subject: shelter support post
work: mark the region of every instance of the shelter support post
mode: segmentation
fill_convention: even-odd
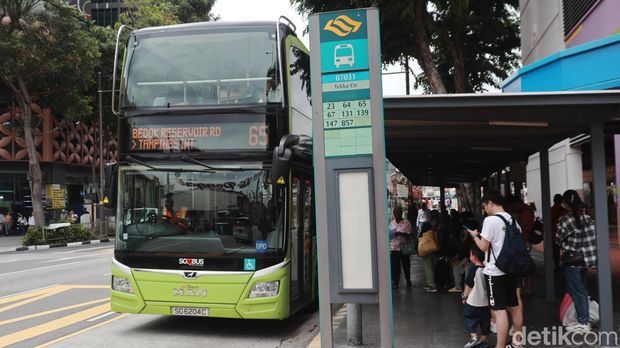
[[[439,206],[440,210],[442,210],[442,211],[446,209],[445,206],[445,187],[440,187],[440,191]]]
[[[597,235],[597,240],[598,262],[597,267],[598,285],[600,305],[600,333],[610,333],[607,335],[601,335],[601,346],[609,346],[616,343],[611,341],[613,331],[614,333],[613,314],[612,286],[611,272],[609,228],[607,204],[607,188],[603,122],[595,122],[591,124],[591,132],[592,170],[594,205],[596,216],[595,222]]]
[[[620,134],[614,134],[614,145],[615,163],[616,179],[615,186],[615,190],[614,194],[615,194],[617,198],[620,198],[620,183],[618,182],[620,178]],[[616,218],[617,230],[614,232],[618,234],[617,240],[620,241],[620,204],[617,204],[616,213],[617,220]]]
[[[541,203],[542,207],[538,207],[539,211],[542,211],[544,236],[544,266],[545,278],[546,300],[553,300],[555,297],[555,288],[553,251],[553,241],[551,221],[551,198],[550,185],[549,162],[549,153],[547,147],[540,150],[540,167],[541,189]]]
[[[504,179],[505,177],[504,184],[504,196],[507,197],[511,195],[512,194],[511,189],[511,178],[510,173],[511,172],[507,171],[505,173]]]
[[[502,191],[502,170],[498,170],[500,171],[496,172],[496,187],[497,191],[501,193]]]
[[[515,187],[515,195],[521,199],[523,199],[522,191],[523,187],[523,183],[520,181],[515,181],[514,185]]]
[[[473,188],[473,207],[474,211],[470,212],[478,219],[482,219],[481,204],[481,191],[482,183],[480,182],[475,182],[472,184]]]
[[[362,304],[347,303],[347,346],[359,346],[363,344],[362,337]]]

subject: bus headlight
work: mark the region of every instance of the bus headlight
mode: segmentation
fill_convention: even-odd
[[[113,276],[112,277],[112,289],[117,291],[134,294],[134,291],[132,285],[130,281],[124,278]]]
[[[271,281],[267,282],[259,282],[254,285],[250,293],[249,298],[253,298],[272,297],[277,295],[279,290],[279,281]]]

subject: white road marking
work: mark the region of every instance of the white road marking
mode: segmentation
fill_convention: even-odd
[[[76,259],[80,258],[80,256],[76,257],[66,257],[57,259],[53,259],[41,261],[37,262],[39,263],[49,263],[53,262],[69,260]]]
[[[9,260],[4,259],[0,259],[2,263],[9,263],[19,261],[23,261],[19,259],[7,259]]]
[[[96,321],[100,319],[104,318],[113,314],[115,314],[115,312],[108,312],[103,314],[87,320],[87,322],[91,322]]]
[[[14,296],[28,293],[33,292],[40,290],[47,289],[45,288],[50,288],[58,286],[60,284],[54,284],[52,285],[43,287],[25,291],[14,294],[4,296],[0,297],[0,299],[1,299]]]
[[[90,254],[87,254],[75,256],[68,256],[66,257],[47,260],[40,261],[36,262],[41,264],[46,263],[50,263],[60,261],[71,260],[85,258],[102,256],[108,256],[105,250],[103,252],[99,252]]]
[[[74,261],[76,262],[72,262],[54,265],[41,267],[16,271],[4,273],[0,273],[0,277],[8,275],[17,274],[21,273],[34,271],[44,269],[56,267],[69,265],[81,263],[81,261]]]
[[[106,276],[111,276],[111,273],[107,273],[103,274],[104,278]]]
[[[109,248],[111,249],[114,247],[110,246],[103,246],[99,247],[96,247],[79,249],[75,250],[60,252],[64,254],[69,253],[73,253],[89,251],[93,250]]]

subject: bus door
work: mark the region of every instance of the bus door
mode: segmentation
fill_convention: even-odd
[[[313,196],[312,177],[310,174],[293,171],[293,178],[291,184],[291,197],[292,201],[291,206],[291,308],[294,309],[309,304],[312,299],[313,277],[313,240],[314,236],[313,207]]]

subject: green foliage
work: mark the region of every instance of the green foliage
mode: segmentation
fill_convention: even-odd
[[[37,227],[30,227],[25,234],[23,238],[22,242],[24,246],[37,245],[42,245],[43,243],[43,236],[41,227],[35,226]]]
[[[486,86],[498,86],[518,64],[520,58],[518,53],[519,43],[518,0],[412,0],[408,1],[392,0],[379,1],[371,0],[290,0],[299,12],[306,14],[352,8],[378,7],[380,11],[381,38],[382,42],[382,58],[384,63],[397,63],[408,57],[413,57],[423,64],[419,46],[414,39],[417,35],[426,41],[430,47],[432,55],[432,62],[437,68],[447,92],[479,92],[484,90]],[[430,93],[431,89],[426,75],[422,73],[416,77],[416,84]],[[422,15],[416,15],[416,6],[419,2],[423,2]],[[422,21],[424,33],[416,32],[415,25]]]
[[[66,228],[61,228],[57,229],[53,236],[55,238],[59,238],[60,242],[64,242],[68,243],[82,241],[90,240],[93,238],[93,234],[90,230],[79,224],[72,224]]]
[[[219,20],[219,18],[211,14],[211,10],[216,0],[126,0],[127,11],[121,15],[120,23],[127,24],[136,29],[140,28],[195,22]]]
[[[82,118],[91,116],[90,97],[83,92],[93,84],[93,71],[100,56],[97,41],[88,30],[91,26],[75,9],[67,6],[58,0],[0,0],[0,8],[4,8],[11,21],[10,25],[0,25],[0,50],[2,57],[0,61],[0,83],[11,92],[11,96],[17,99],[22,98],[35,103],[42,107],[49,107],[53,109],[56,117]]]
[[[65,228],[59,228],[53,231],[47,230],[45,234],[45,240],[44,242],[42,230],[40,227],[30,227],[23,238],[23,244],[24,246],[62,243],[67,243],[84,241],[88,241],[94,238],[94,234],[90,229],[86,228],[79,224],[72,224]]]

